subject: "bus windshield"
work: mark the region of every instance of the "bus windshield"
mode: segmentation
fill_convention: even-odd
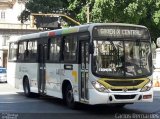
[[[94,46],[94,53],[92,58],[93,62],[92,65],[92,69],[93,73],[101,77],[106,77],[108,76],[116,78],[121,77],[121,78],[128,77],[128,78],[139,77],[145,76],[150,74],[152,70],[151,55],[150,41],[145,41],[138,39],[134,40],[128,39],[118,39],[114,38],[114,39],[109,38],[104,40],[99,39],[93,40]]]

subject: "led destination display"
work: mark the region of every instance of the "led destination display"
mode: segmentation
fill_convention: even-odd
[[[147,39],[149,38],[148,31],[147,29],[134,27],[123,27],[117,26],[119,27],[112,26],[114,27],[110,26],[103,27],[97,26],[99,27],[94,27],[93,32],[93,37],[107,37],[111,38],[109,37],[124,38],[124,37],[127,38],[125,37],[134,38]]]

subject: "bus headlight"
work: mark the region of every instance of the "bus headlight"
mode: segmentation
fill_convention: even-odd
[[[152,87],[153,83],[151,80],[150,82],[145,85],[141,90],[141,92],[149,91]]]
[[[93,81],[91,82],[93,86],[97,91],[101,92],[105,92],[105,93],[109,92],[103,85],[96,81]]]

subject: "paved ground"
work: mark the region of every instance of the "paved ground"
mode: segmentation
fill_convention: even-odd
[[[14,88],[7,84],[0,84],[0,119],[51,119],[56,118],[61,119],[65,118],[70,119],[70,118],[75,119],[93,118],[102,119],[100,118],[109,119],[159,119],[160,117],[160,92],[156,91],[155,90],[154,101],[151,103],[136,103],[132,105],[128,105],[123,108],[119,109],[112,106],[101,105],[99,106],[79,105],[79,109],[77,110],[72,110],[68,108],[63,104],[62,100],[50,97],[30,98],[26,98],[23,94],[22,92],[18,92],[18,90]]]

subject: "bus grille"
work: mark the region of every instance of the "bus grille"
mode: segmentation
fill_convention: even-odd
[[[118,80],[112,81],[114,80],[110,81],[112,80],[105,80],[105,82],[113,86],[136,86],[142,83],[144,80],[129,80],[125,81],[127,80],[123,81],[122,80],[120,81],[116,81]]]
[[[116,99],[134,99],[136,95],[135,94],[133,95],[114,95]]]
[[[112,91],[123,91],[123,89],[109,89]],[[133,89],[129,89],[126,91],[135,91],[139,90],[135,88]]]

